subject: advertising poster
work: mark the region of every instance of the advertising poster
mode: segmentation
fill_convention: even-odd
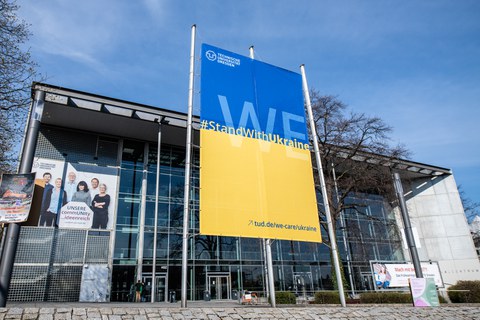
[[[205,44],[202,48],[200,152],[200,233],[208,235],[255,237],[321,242],[319,223],[308,136],[306,126],[301,76],[302,75]]]
[[[57,226],[61,228],[96,229],[113,229],[114,206],[116,201],[118,174],[117,169],[84,164],[66,163],[55,160],[37,158],[34,163],[34,169],[37,173],[37,177],[43,177],[44,192],[38,225],[48,227]]]
[[[414,307],[424,307],[439,306],[440,304],[436,287],[434,279],[430,278],[410,278],[410,289]]]
[[[34,188],[35,173],[30,173],[26,174],[2,174],[0,185],[0,223],[14,223],[26,221],[28,218],[32,201]]]
[[[372,268],[374,279],[376,289],[383,289],[405,287],[409,287],[409,279],[416,278],[415,271],[413,264],[409,263],[402,263],[376,262],[372,264]],[[422,273],[425,278],[432,278],[436,286],[441,287],[445,286],[444,285],[437,262],[422,262],[421,265],[422,269]]]
[[[83,266],[82,279],[80,290],[79,302],[109,302],[109,270],[108,265],[100,264],[87,264]]]

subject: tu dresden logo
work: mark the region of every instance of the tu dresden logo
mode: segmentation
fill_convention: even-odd
[[[205,54],[207,59],[211,61],[215,61],[217,57],[216,53],[214,51],[210,50],[208,50]]]

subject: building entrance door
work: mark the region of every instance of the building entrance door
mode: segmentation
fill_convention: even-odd
[[[210,294],[210,298],[213,300],[221,300],[230,299],[230,286],[231,288],[230,279],[230,275],[208,275],[208,290]]]
[[[362,278],[361,287],[362,290],[374,290],[375,286],[376,287],[374,284],[374,280],[371,273],[366,272],[362,272],[361,275]]]
[[[294,286],[296,295],[299,296],[305,297],[309,296],[313,294],[313,281],[311,272],[295,272],[294,275]]]
[[[166,285],[167,283],[165,274],[159,275],[155,276],[155,302],[162,302],[166,301],[167,296],[166,295],[167,290]],[[152,278],[151,274],[149,275],[143,275],[142,279],[144,283],[144,292],[142,295],[142,301],[150,302],[151,300]]]
[[[156,276],[155,295],[155,302],[162,302],[166,301],[167,298],[166,293],[166,276]]]

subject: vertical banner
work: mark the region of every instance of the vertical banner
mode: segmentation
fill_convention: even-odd
[[[200,161],[200,233],[208,235],[240,236],[317,242],[321,240],[309,144],[305,118],[301,75],[265,63],[208,45],[202,44],[201,96]]]
[[[16,223],[26,221],[28,218],[32,201],[34,187],[35,173],[29,173],[27,174],[3,174],[1,178],[0,189],[0,223]]]

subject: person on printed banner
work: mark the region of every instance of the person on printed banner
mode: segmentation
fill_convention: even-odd
[[[99,186],[99,194],[95,196],[92,202],[92,210],[94,213],[93,219],[92,228],[97,229],[106,229],[108,222],[108,209],[110,202],[110,196],[106,192],[107,188],[105,184],[101,183]]]
[[[375,281],[378,289],[387,289],[390,285],[391,276],[386,267],[384,264],[380,264],[380,268],[379,268],[378,272],[375,272]]]
[[[54,187],[50,182],[52,177],[51,174],[52,173],[46,172],[43,174],[44,184],[44,189],[42,199],[42,204],[44,200],[45,202],[46,194],[47,194],[49,190],[53,189]]]
[[[90,192],[92,200],[98,193],[99,195],[99,179],[95,177],[91,179],[91,185]]]
[[[74,194],[72,198],[72,201],[80,202],[84,202],[85,203],[89,206],[91,205],[91,197],[87,183],[84,181],[80,181],[77,186],[77,190]]]
[[[75,172],[71,171],[72,172],[69,172],[67,177],[67,181],[65,184],[64,188],[67,194],[67,202],[73,201],[72,200],[72,198],[74,194],[77,190],[77,187],[76,176]]]
[[[61,188],[62,184],[62,179],[58,177],[55,181],[55,186],[47,192],[45,199],[46,200],[42,203],[42,207],[40,213],[39,226],[45,226],[50,227],[55,225],[57,219],[57,215],[59,212],[62,206],[66,204],[67,195],[65,191]]]

